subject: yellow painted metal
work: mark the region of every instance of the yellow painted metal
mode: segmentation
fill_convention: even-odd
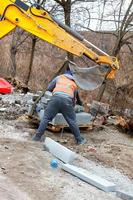
[[[109,76],[107,77],[112,78],[114,75],[115,71],[119,68],[119,64],[116,58],[113,58],[109,56],[103,56],[99,55],[87,47],[80,41],[68,33],[55,22],[51,17],[47,11],[43,10],[36,9],[35,7],[31,7],[26,11],[19,7],[14,4],[15,0],[0,0],[0,15],[4,14],[4,18],[10,22],[4,27],[4,22],[2,28],[5,29],[5,36],[7,33],[7,29],[10,29],[11,24],[15,25],[13,27],[18,26],[25,30],[46,41],[52,44],[73,54],[79,56],[85,55],[95,62],[95,63],[102,64],[102,63],[110,65],[112,69],[112,73],[110,77]],[[3,31],[3,35],[4,37],[4,33]]]
[[[13,24],[7,20],[2,20],[4,21],[0,21],[0,39],[6,35],[11,31],[14,29],[15,29],[16,25]]]
[[[97,63],[102,64],[100,63],[106,64],[110,66],[111,66],[111,70],[107,77],[108,78],[113,79],[115,76],[116,72],[119,68],[119,63],[116,57],[108,56],[99,56],[97,62]]]
[[[83,54],[86,47],[80,42],[60,27],[52,20],[48,13],[42,10],[39,10],[35,8],[31,8],[31,13],[29,9],[27,12],[25,12],[19,9],[14,5],[10,5],[11,2],[8,0],[0,0],[4,6],[3,5],[0,9],[0,13],[1,15],[4,11],[7,5],[9,6],[7,9],[5,13],[5,18],[17,26],[18,26],[31,33],[48,42],[53,44],[54,45],[72,53],[78,56],[80,56]],[[8,1],[8,4],[4,3]],[[3,11],[2,9],[3,6]]]

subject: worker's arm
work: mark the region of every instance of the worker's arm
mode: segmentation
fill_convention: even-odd
[[[79,95],[79,92],[77,90],[76,96],[77,104],[83,106],[83,103]]]
[[[77,104],[81,106],[83,106],[83,104],[80,98],[78,90],[76,90],[74,94],[76,104]]]
[[[56,85],[56,80],[57,82],[58,77],[54,78],[48,85],[47,90],[51,92],[52,92]]]

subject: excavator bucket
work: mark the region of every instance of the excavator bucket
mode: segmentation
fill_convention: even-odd
[[[71,62],[69,63],[69,67],[73,74],[74,79],[77,84],[81,89],[86,90],[90,90],[90,91],[95,89],[101,86],[105,78],[110,71],[110,68],[108,66],[104,65],[98,65],[91,67],[86,68],[82,68],[78,67],[75,63]]]

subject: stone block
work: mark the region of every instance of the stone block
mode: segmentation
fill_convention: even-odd
[[[92,121],[91,123],[92,118],[91,114],[84,112],[79,112],[81,113],[76,113],[76,120],[79,127],[86,126],[86,127],[92,123]],[[67,122],[66,121],[61,113],[58,113],[54,119],[53,118],[52,122],[50,122],[51,124],[56,126],[57,125],[61,125],[68,126]]]
[[[117,189],[116,188],[115,184],[100,177],[94,174],[93,174],[86,170],[73,165],[67,164],[63,164],[62,167],[62,169],[77,177],[86,182],[106,192],[113,192]]]
[[[127,192],[119,190],[119,191],[116,192],[116,195],[122,199],[125,200],[133,200],[133,192],[131,193],[132,192]]]
[[[44,144],[44,147],[49,150],[49,152],[59,159],[65,163],[71,163],[76,157],[76,153],[73,152],[67,148],[57,142],[56,142],[50,138],[46,137]]]

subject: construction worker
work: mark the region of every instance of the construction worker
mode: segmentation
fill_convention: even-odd
[[[36,133],[33,137],[33,141],[41,141],[41,138],[45,131],[49,122],[55,117],[57,113],[62,113],[62,114],[67,122],[75,138],[77,144],[82,144],[86,143],[86,139],[82,137],[81,137],[79,128],[76,122],[76,115],[74,110],[74,106],[76,101],[76,99],[81,106],[81,102],[78,93],[77,86],[75,82],[72,74],[68,66],[66,72],[62,75],[58,76],[52,80],[48,86],[47,90],[52,92],[54,94],[53,95],[46,108],[44,114],[43,118],[41,121]]]

